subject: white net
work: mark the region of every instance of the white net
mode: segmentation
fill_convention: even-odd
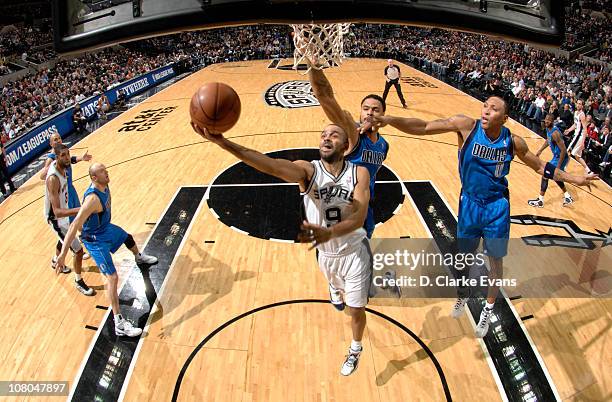
[[[345,57],[343,46],[343,39],[349,32],[350,23],[335,23],[333,24],[296,24],[292,25],[294,32],[293,39],[295,47],[294,56],[294,68],[297,69],[299,64],[304,63],[307,65],[306,74],[310,68],[320,69],[331,67],[335,65],[340,65]]]

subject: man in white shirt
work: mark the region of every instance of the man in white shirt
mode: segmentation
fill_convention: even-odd
[[[473,80],[476,79],[480,78],[482,74],[479,70],[478,68],[473,71],[467,74],[467,77]]]
[[[542,116],[544,115],[544,107],[546,104],[546,100],[542,93],[540,92],[534,102],[536,109],[535,113],[534,118],[538,122],[542,120]]]

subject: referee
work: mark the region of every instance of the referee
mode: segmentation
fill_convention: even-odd
[[[395,86],[398,96],[402,104],[403,108],[407,108],[407,105],[402,93],[399,81],[400,81],[401,75],[400,69],[398,65],[394,64],[392,59],[388,59],[388,66],[386,66],[384,70],[384,74],[386,78],[385,88],[383,94],[383,100],[387,101],[386,100],[389,90],[392,85]]]

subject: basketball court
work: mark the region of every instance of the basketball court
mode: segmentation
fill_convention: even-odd
[[[148,253],[159,256],[159,264],[140,272],[125,248],[114,256],[121,282],[120,300],[125,314],[146,328],[140,339],[116,339],[107,329],[109,310],[101,276],[91,260],[84,261],[84,278],[98,293],[89,299],[75,290],[71,275],[56,276],[48,264],[56,241],[42,217],[44,185],[36,176],[0,207],[1,244],[0,307],[5,313],[0,345],[5,361],[0,370],[3,379],[70,381],[71,400],[182,401],[321,401],[540,400],[610,400],[610,333],[612,304],[610,300],[610,233],[612,193],[603,181],[591,190],[569,186],[576,203],[563,209],[561,192],[551,186],[544,209],[529,208],[526,201],[539,191],[541,177],[515,160],[509,176],[513,239],[544,234],[593,243],[593,248],[556,247],[550,256],[562,256],[563,266],[537,259],[543,254],[537,246],[524,246],[527,260],[540,275],[529,284],[535,287],[564,274],[550,297],[531,298],[515,293],[504,300],[513,323],[492,328],[484,340],[475,339],[471,314],[455,321],[449,315],[454,298],[374,298],[369,305],[361,366],[350,378],[337,373],[351,338],[350,319],[328,305],[327,285],[308,246],[294,243],[300,212],[298,187],[262,176],[194,133],[189,124],[190,96],[205,82],[221,81],[236,89],[242,103],[242,117],[225,136],[245,146],[290,159],[316,158],[320,131],[328,122],[320,107],[310,103],[306,78],[294,71],[278,68],[292,63],[290,59],[271,64],[269,60],[216,64],[194,73],[122,114],[72,147],[75,153],[86,149],[109,169],[113,199],[113,222],[125,228]],[[390,151],[377,183],[377,238],[431,238],[442,251],[445,231],[455,227],[460,183],[457,171],[457,138],[453,133],[418,138],[384,127]],[[479,117],[482,103],[433,78],[402,64],[408,109],[403,109],[393,91],[389,96],[387,114],[431,120],[459,113]],[[363,96],[383,91],[385,60],[349,59],[341,67],[325,70],[340,104],[356,116]],[[522,334],[531,360],[514,359],[514,352],[503,346],[503,332]],[[506,125],[535,151],[543,140],[512,120]],[[81,195],[89,182],[86,162],[73,166],[74,185]],[[146,120],[157,122],[145,130],[119,131],[127,126],[145,127]],[[582,168],[572,159],[567,171],[580,174]],[[584,296],[567,298],[568,288]],[[515,392],[526,377],[524,392]],[[538,369],[544,377],[532,377]]]

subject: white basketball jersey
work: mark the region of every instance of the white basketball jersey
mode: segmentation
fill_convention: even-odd
[[[582,135],[585,128],[586,127],[582,127],[581,118],[581,117],[585,115],[583,111],[576,111],[574,114],[574,120],[575,130],[574,135]]]
[[[49,167],[46,178],[45,185],[45,207],[44,212],[46,220],[56,220],[50,200],[48,189],[46,185],[48,180],[50,176],[55,176],[59,179],[60,185],[60,192],[59,197],[60,203],[60,207],[64,209],[68,209],[68,186],[67,177],[59,173],[56,166],[57,161],[53,161]],[[64,217],[59,219],[68,221],[70,219],[68,217]]]
[[[311,161],[314,167],[314,173],[308,187],[304,193],[304,202],[307,221],[325,227],[329,227],[341,221],[353,212],[353,194],[357,180],[357,165],[345,160],[343,169],[337,178],[327,171],[320,160]],[[360,244],[367,234],[363,227],[340,237],[334,238],[327,242],[317,246],[318,251],[328,254],[342,254]]]

